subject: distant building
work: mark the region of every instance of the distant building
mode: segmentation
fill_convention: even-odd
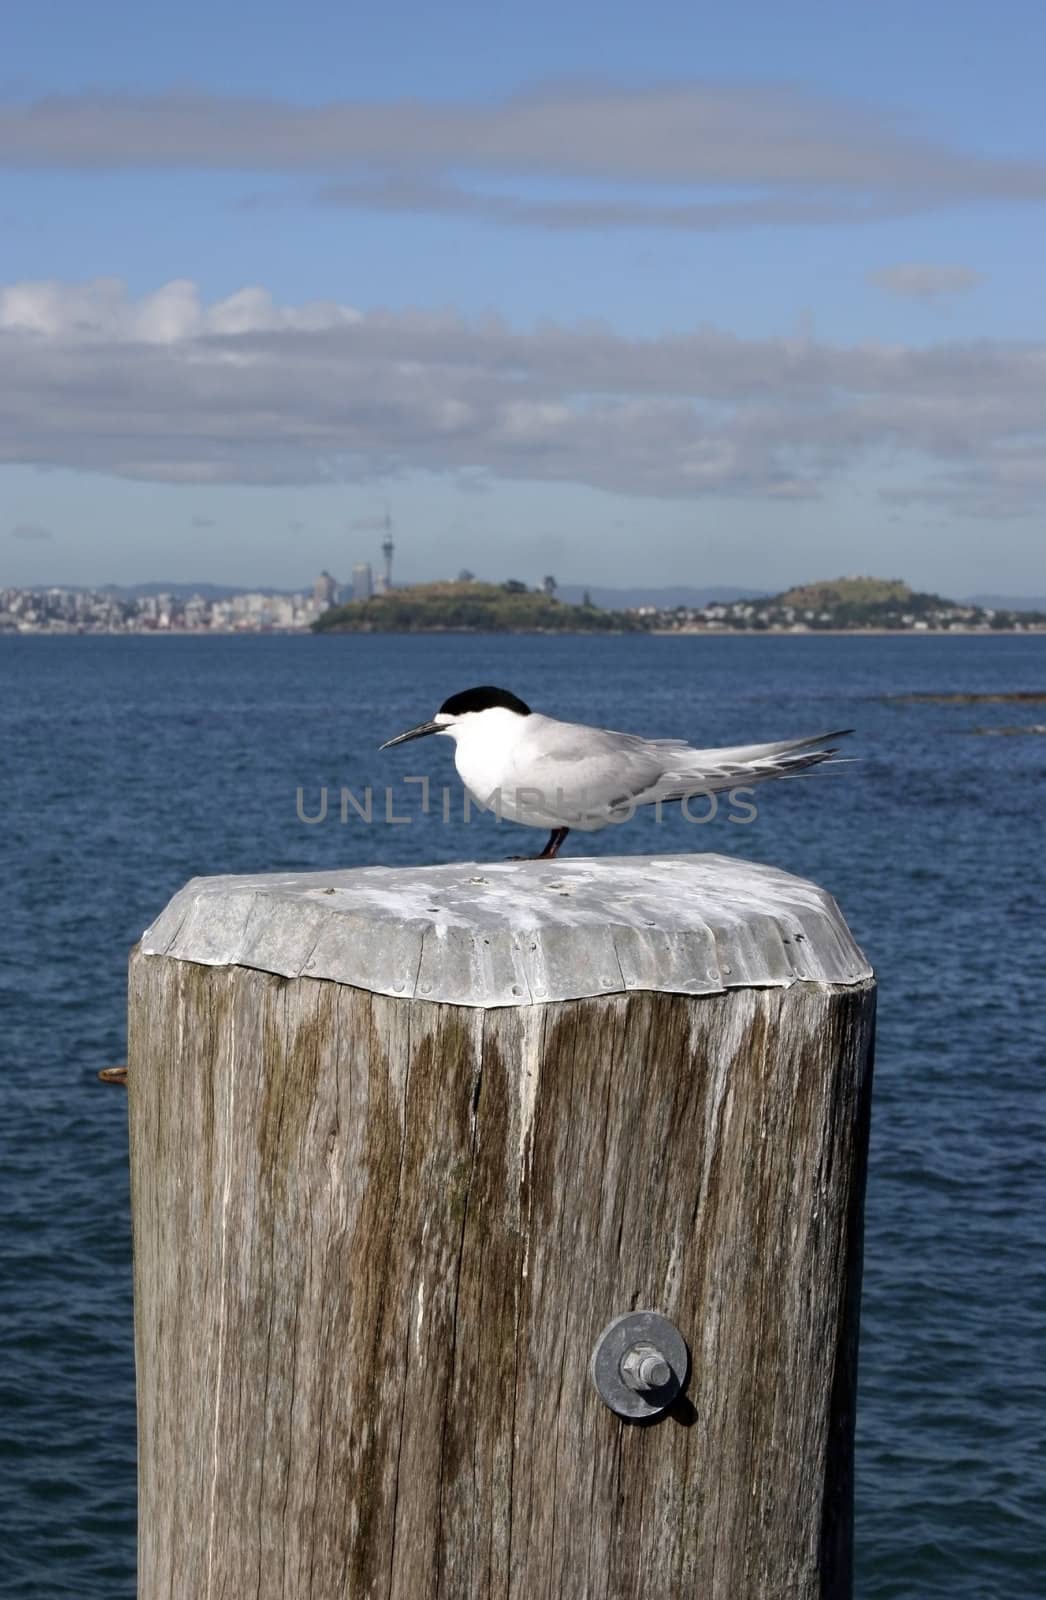
[[[392,589],[392,562],[394,551],[394,544],[389,526],[386,519],[386,535],[381,547],[384,561],[384,593]]]
[[[313,597],[317,606],[323,609],[327,609],[334,605],[337,598],[338,590],[337,582],[330,573],[324,570],[316,581],[313,588]]]
[[[358,563],[353,567],[352,574],[353,601],[369,601],[374,595],[374,582],[372,570],[370,563]]]

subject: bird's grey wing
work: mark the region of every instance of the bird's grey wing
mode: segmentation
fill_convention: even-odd
[[[824,746],[847,731],[761,744],[698,749],[681,740],[647,740],[637,736],[532,715],[530,734],[524,745],[528,779],[546,795],[570,798],[590,815],[623,816],[632,807],[704,794],[713,794],[797,773],[831,759],[835,750]]]
[[[630,804],[641,803],[638,799],[660,784],[669,763],[664,749],[638,736],[546,719],[537,724],[520,752],[535,785],[552,796],[557,790],[568,796],[583,796],[584,809],[609,814]],[[688,749],[683,741],[664,741],[679,753]]]

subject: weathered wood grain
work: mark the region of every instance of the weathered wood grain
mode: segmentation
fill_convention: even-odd
[[[775,1600],[849,1596],[855,1362],[874,989],[869,981],[691,995],[646,992],[486,1010],[386,997],[330,982],[139,954],[132,956],[129,1061],[139,1419],[140,1600],[538,1600]],[[678,1324],[693,1352],[689,1391],[655,1426],[622,1423],[598,1399],[586,1370],[596,1336],[615,1313],[654,1307]]]

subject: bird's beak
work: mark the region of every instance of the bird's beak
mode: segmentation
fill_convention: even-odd
[[[378,749],[383,750],[423,736],[437,733],[443,731],[443,726],[434,720],[430,720],[398,735],[382,744]]]

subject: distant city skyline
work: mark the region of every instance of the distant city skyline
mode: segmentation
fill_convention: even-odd
[[[329,572],[321,572],[308,593],[239,592],[229,595],[201,590],[137,593],[51,587],[40,591],[0,587],[0,635],[151,634],[211,635],[317,631],[563,631],[746,632],[809,633],[843,631],[934,633],[1046,633],[1046,606],[1036,612],[982,607],[951,599],[918,595],[901,583],[863,578],[837,580],[796,589],[776,597],[736,596],[721,592],[617,595],[605,590],[573,596],[547,574],[539,587],[520,582],[438,584],[399,590],[388,588],[386,571],[375,593],[368,565],[354,570],[352,589],[343,590]]]
[[[74,585],[60,583],[0,586],[0,593],[42,594],[46,593],[112,595],[117,598],[185,601],[203,598],[209,605],[230,600],[250,603],[240,609],[259,612],[265,599],[302,601],[320,608],[353,600],[366,600],[385,592],[380,581],[376,581],[370,563],[357,563],[346,582],[324,569],[315,580],[283,588],[267,585],[208,581],[152,580],[136,584]],[[547,574],[540,583],[531,579],[524,587],[551,593],[567,604],[588,603],[607,610],[650,608],[695,607],[746,600],[761,601],[783,591],[736,584],[714,585],[607,586],[596,581],[581,584],[562,583]],[[939,595],[944,601],[1000,610],[1026,610],[1046,613],[1046,594],[952,593],[940,586],[922,592]],[[456,574],[456,580],[477,578],[481,584],[510,584],[502,574]],[[408,577],[400,587],[407,588],[428,581]],[[857,576],[873,577],[877,575],[836,574],[824,581]],[[455,582],[455,575],[443,574],[438,582]]]
[[[128,0],[17,9],[6,30],[0,124],[4,258],[0,283],[0,584],[137,582],[158,571],[201,582],[248,570],[264,586],[292,587],[303,570],[383,569],[388,533],[418,579],[486,565],[583,581],[783,586],[830,572],[902,572],[917,588],[1036,595],[1046,589],[1046,312],[1040,282],[1046,235],[1046,128],[1039,112],[1046,11],[1027,0],[840,8],[756,0],[734,11],[656,0],[641,13],[582,0],[568,12],[543,0],[517,14],[465,0],[452,14],[399,0],[362,18],[329,0],[183,5],[141,30]]]

